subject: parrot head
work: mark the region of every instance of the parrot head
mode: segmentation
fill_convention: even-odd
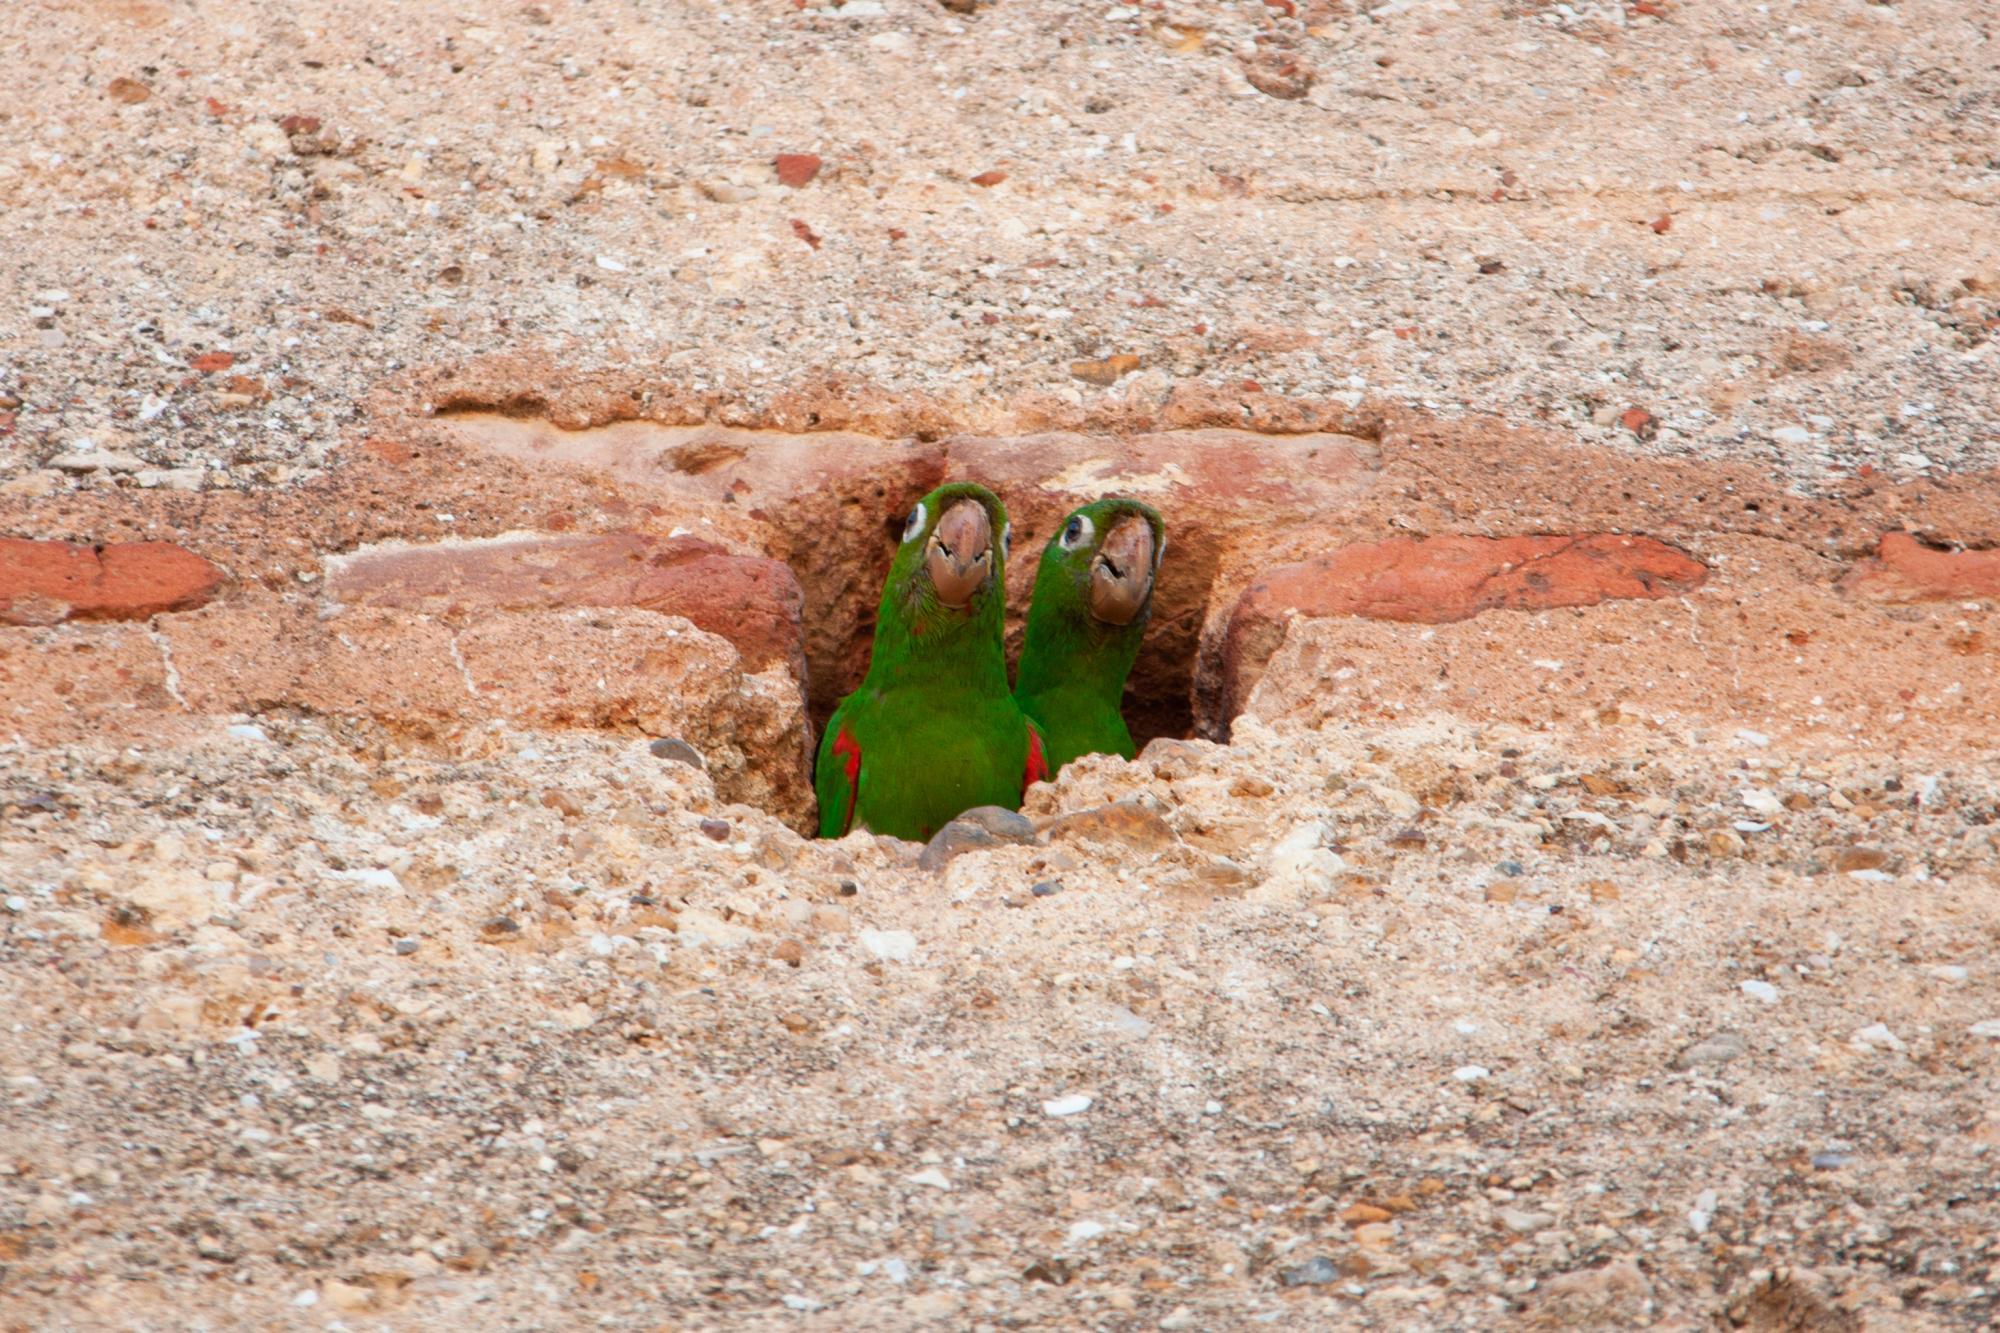
[[[998,604],[1011,532],[1005,508],[992,492],[974,483],[951,483],[935,489],[916,503],[905,520],[887,584],[916,631],[957,617],[970,617]]]
[[[1112,630],[1143,623],[1150,613],[1153,587],[1165,543],[1164,524],[1156,510],[1136,500],[1108,498],[1072,510],[1044,549],[1038,574],[1037,597],[1044,583],[1067,588],[1091,619]]]

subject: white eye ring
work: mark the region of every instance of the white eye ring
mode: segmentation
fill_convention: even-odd
[[[1073,551],[1089,543],[1094,536],[1094,525],[1087,515],[1077,514],[1070,517],[1059,539],[1061,549]]]
[[[1005,560],[1009,557],[1011,548],[1011,520],[1004,524],[1000,538],[1001,559]]]
[[[907,518],[902,537],[904,544],[912,541],[924,531],[927,525],[927,508],[920,500],[912,510]]]

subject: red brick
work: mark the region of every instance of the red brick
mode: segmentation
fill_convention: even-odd
[[[420,611],[449,618],[476,619],[484,612],[578,607],[628,607],[683,617],[734,644],[750,672],[781,663],[802,680],[805,673],[801,620],[804,597],[790,568],[779,560],[733,555],[712,544],[690,537],[663,538],[632,532],[517,538],[364,551],[331,562],[328,595],[340,603]]]
[[[1942,550],[1927,546],[1908,533],[1893,533],[1882,536],[1876,556],[1857,563],[1841,581],[1841,590],[1853,596],[1880,602],[1911,602],[2000,598],[2000,550]]]
[[[179,546],[162,542],[120,543],[102,546],[63,542],[0,538],[0,624],[45,625],[70,620],[140,620],[165,611],[193,609],[209,602],[223,581],[223,572],[202,557]]]
[[[773,163],[779,181],[782,185],[792,188],[802,188],[814,179],[822,167],[822,159],[815,154],[781,153],[776,156]]]

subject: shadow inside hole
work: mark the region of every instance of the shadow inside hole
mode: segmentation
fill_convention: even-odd
[[[1129,681],[1123,704],[1123,714],[1137,749],[1142,751],[1149,742],[1157,738],[1190,739],[1195,736],[1194,718],[1190,697],[1192,674],[1184,672],[1178,691],[1163,696],[1132,689]]]

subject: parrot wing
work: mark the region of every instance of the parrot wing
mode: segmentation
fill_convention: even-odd
[[[829,739],[823,747],[816,767],[815,784],[820,810],[820,837],[843,837],[852,827],[859,794],[862,763],[862,749],[846,725],[829,725]]]
[[[1026,721],[1028,732],[1028,749],[1022,788],[1024,798],[1028,788],[1038,781],[1049,780],[1050,769],[1045,757],[1044,744],[1039,730],[1032,721]]]

